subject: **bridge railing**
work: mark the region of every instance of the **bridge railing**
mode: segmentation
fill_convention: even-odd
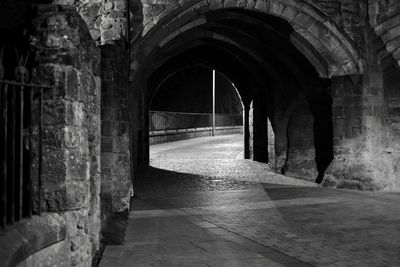
[[[190,129],[203,128],[212,127],[212,113],[194,113],[178,112],[156,111],[149,111],[149,128],[150,132],[159,131]],[[216,114],[215,119],[216,123],[216,127],[221,127],[242,126],[243,122],[242,114]]]

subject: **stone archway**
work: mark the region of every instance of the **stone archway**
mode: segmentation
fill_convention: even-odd
[[[291,25],[295,31],[292,38],[294,43],[298,46],[299,50],[304,54],[317,69],[321,69],[321,65],[318,61],[325,61],[323,65],[328,69],[318,72],[322,75],[329,77],[337,75],[346,75],[363,73],[363,64],[358,53],[357,49],[350,38],[335,25],[336,24],[315,7],[303,1],[294,1],[290,0],[280,1],[250,1],[199,1],[173,5],[168,5],[167,1],[159,4],[144,4],[144,45],[147,51],[152,51],[152,46],[166,43],[185,31],[201,25],[207,23],[207,18],[203,15],[210,11],[228,9],[250,10],[278,17],[283,19]],[[308,44],[304,45],[300,40],[305,40]],[[162,29],[158,29],[157,25],[163,25]]]
[[[375,1],[369,0],[369,23],[373,28],[375,32],[382,40],[386,49],[386,52],[392,55],[397,64],[400,64],[400,3],[397,1]],[[381,57],[385,57],[382,54]]]
[[[133,53],[134,73],[133,95],[142,102],[134,106],[142,106],[141,114],[146,114],[146,106],[151,93],[147,92],[148,81],[153,84],[155,79],[151,75],[170,61],[174,60],[186,52],[187,57],[191,57],[190,51],[197,54],[203,47],[208,47],[208,53],[216,49],[239,59],[239,64],[243,64],[243,73],[249,73],[247,84],[243,87],[252,88],[245,102],[245,114],[249,115],[251,100],[255,98],[267,100],[257,101],[258,107],[253,107],[251,114],[261,118],[261,113],[273,114],[274,102],[284,111],[290,103],[285,100],[281,103],[273,96],[280,93],[278,87],[291,88],[290,98],[302,97],[304,90],[320,91],[321,83],[318,78],[359,73],[363,72],[362,65],[355,48],[333,24],[329,24],[324,16],[312,8],[305,5],[300,6],[288,4],[279,11],[278,8],[281,4],[268,3],[268,5],[254,4],[249,3],[239,8],[232,8],[228,6],[209,4],[199,2],[189,7],[184,5],[179,7],[168,9],[158,15],[157,23],[147,25],[143,38],[135,45]],[[276,45],[257,39],[253,33],[244,31],[236,22],[261,27],[263,31],[268,32],[281,41]],[[261,126],[251,126],[257,131],[251,131],[251,134],[260,134],[250,140],[259,144],[267,140],[266,134],[268,125]],[[132,113],[133,121],[143,129],[148,129],[145,120],[141,122],[141,115]],[[267,145],[255,151],[261,161],[267,157],[263,151],[268,149]],[[147,139],[143,131],[141,136],[133,137],[137,147]],[[149,16],[155,18],[155,14],[145,13],[144,22],[149,24]],[[287,48],[288,54],[282,53],[278,47],[281,43]],[[300,144],[296,153],[300,153],[306,144]],[[270,62],[266,62],[264,55],[268,50]],[[309,136],[309,130],[305,128],[300,130]],[[273,84],[274,89],[265,90],[269,84]],[[299,66],[303,64],[308,65],[305,69]],[[286,74],[294,79],[285,79]],[[286,125],[279,134],[284,134]],[[306,28],[315,31],[307,33]],[[201,60],[208,56],[202,54]],[[175,60],[175,64],[183,63]],[[230,26],[227,21],[236,26]],[[330,38],[330,43],[324,42]],[[333,40],[339,40],[335,45]],[[268,107],[261,110],[261,106]]]

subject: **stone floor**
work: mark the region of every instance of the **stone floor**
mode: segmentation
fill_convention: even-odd
[[[136,181],[134,201],[123,246],[106,246],[100,266],[106,266],[400,266],[400,193],[378,193],[320,188],[309,182],[281,176],[270,172],[267,165],[240,159],[242,137],[237,135],[202,138],[152,146],[151,151],[151,167],[145,169]]]

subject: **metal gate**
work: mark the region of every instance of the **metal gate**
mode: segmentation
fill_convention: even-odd
[[[3,227],[30,216],[34,213],[40,213],[41,205],[42,141],[42,105],[43,91],[49,88],[49,87],[32,84],[19,83],[11,81],[4,81],[0,80],[0,178],[0,225]],[[35,199],[37,208],[33,209],[33,202]],[[35,185],[33,185],[33,180],[35,180]]]

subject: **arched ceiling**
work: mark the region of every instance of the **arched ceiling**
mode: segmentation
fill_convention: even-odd
[[[220,24],[224,24],[221,20],[229,21],[230,25],[235,28],[241,27],[236,22],[242,21],[238,16],[243,15],[247,16],[248,25],[252,24],[253,27],[246,27],[246,31],[260,27],[269,28],[270,32],[281,33],[289,38],[289,43],[294,44],[301,53],[308,59],[322,78],[341,75],[359,74],[363,72],[363,60],[359,57],[357,49],[348,36],[337,28],[335,24],[321,12],[314,7],[302,1],[297,0],[261,1],[254,2],[250,1],[224,1],[220,2],[194,1],[181,5],[170,6],[148,24],[143,44],[147,47],[144,56],[157,45],[163,46],[184,32],[194,28],[198,28],[216,21]],[[227,14],[226,10],[232,13],[228,16],[220,17],[221,14]],[[281,26],[287,24],[286,31]]]
[[[317,86],[320,74],[305,56],[291,43],[291,36],[293,29],[285,20],[255,12],[228,9],[210,12],[205,16],[197,17],[178,32],[167,34],[161,39],[151,40],[158,43],[150,50],[151,46],[142,46],[142,52],[137,59],[145,70],[143,75],[149,79],[148,88],[153,88],[153,92],[148,92],[147,99],[149,100],[153,97],[155,88],[167,77],[185,66],[200,63],[217,69],[228,77],[236,84],[242,99],[252,99],[255,90],[263,89],[263,94],[273,98],[273,92],[271,88],[286,90],[287,96],[294,95],[299,91],[308,90]],[[252,84],[249,89],[249,81]]]

